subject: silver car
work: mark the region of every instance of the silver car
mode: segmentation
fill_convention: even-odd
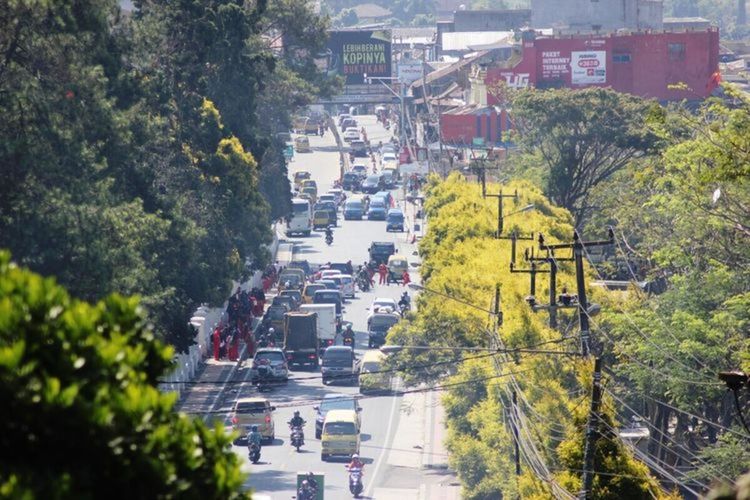
[[[251,378],[254,383],[258,381],[259,377],[259,372],[258,367],[265,366],[270,369],[271,380],[287,382],[289,377],[289,368],[282,349],[278,348],[259,348],[255,354],[251,368]]]

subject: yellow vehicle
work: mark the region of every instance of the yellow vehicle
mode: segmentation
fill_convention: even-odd
[[[360,432],[358,416],[356,411],[352,410],[330,410],[326,415],[323,425],[321,444],[322,442],[321,460],[325,461],[332,457],[337,456],[348,458],[353,454],[359,454],[360,444]]]
[[[233,410],[232,422],[234,430],[240,433],[242,438],[244,438],[253,425],[257,425],[262,437],[270,442],[274,441],[275,435],[275,430],[272,413],[275,409],[266,398],[249,397],[251,398],[239,398],[235,403]]]
[[[301,137],[296,137],[294,142],[295,144],[295,151],[299,153],[306,153],[311,152],[310,145],[308,137],[304,136],[299,136]]]
[[[327,228],[330,225],[334,225],[335,221],[335,214],[333,214],[333,221],[331,214],[334,212],[327,210],[315,210],[313,218],[313,228],[314,230]]]
[[[317,184],[315,180],[311,179],[308,178],[303,180],[300,185],[301,188],[310,187],[314,187],[316,190],[316,194],[317,192]]]
[[[315,290],[316,291],[325,289],[325,285],[317,283],[309,283],[305,285],[302,295],[303,304],[313,304]]]
[[[385,361],[386,355],[382,352],[378,350],[370,350],[365,352],[361,362],[360,374],[359,381],[361,393],[371,392],[390,391],[391,387],[391,378],[390,374],[385,367]]]
[[[301,190],[301,195],[305,195],[309,196],[311,201],[313,204],[317,202],[317,188],[312,186],[306,186],[308,187],[303,187]]]
[[[388,261],[387,265],[388,269],[396,280],[399,281],[402,279],[403,272],[408,270],[408,262],[405,256],[397,254],[395,254],[388,257]]]
[[[310,179],[311,175],[310,172],[304,171],[299,171],[294,174],[294,186],[299,187],[304,180]]]

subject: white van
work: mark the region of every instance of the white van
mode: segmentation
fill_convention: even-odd
[[[292,201],[292,213],[288,221],[286,235],[290,236],[294,234],[301,234],[305,236],[310,236],[313,226],[312,209],[309,201],[301,198],[294,198]]]

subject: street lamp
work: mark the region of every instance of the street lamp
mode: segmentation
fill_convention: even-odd
[[[400,100],[400,122],[399,127],[402,147],[406,143],[405,124],[405,107],[404,103],[405,93],[405,84],[401,83],[400,93],[395,92],[392,87],[385,83],[386,80],[392,81],[393,80],[399,81],[397,77],[368,77],[367,73],[363,73],[363,79],[365,83],[371,84],[374,79],[378,81],[395,96]]]

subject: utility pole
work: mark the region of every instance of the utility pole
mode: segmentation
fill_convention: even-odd
[[[609,227],[607,240],[599,240],[586,242],[582,241],[577,231],[574,234],[573,242],[569,243],[549,245],[545,244],[543,236],[539,236],[539,248],[553,253],[555,249],[568,248],[573,249],[573,259],[575,263],[578,298],[578,308],[581,344],[582,356],[589,356],[591,351],[590,340],[589,309],[586,295],[583,262],[583,253],[587,247],[610,245],[614,243],[614,231]],[[599,435],[599,414],[601,403],[601,371],[602,361],[599,357],[595,358],[590,412],[588,416],[583,468],[582,489],[579,493],[578,498],[584,500],[591,498],[592,489],[595,472],[595,458],[596,446]]]
[[[547,250],[552,252],[556,249],[569,248],[573,250],[573,259],[575,263],[578,300],[578,310],[581,342],[582,356],[590,356],[590,335],[589,316],[584,277],[583,260],[583,254],[586,247],[610,245],[614,244],[614,234],[611,228],[608,231],[608,239],[585,242],[581,241],[580,237],[577,231],[574,234],[574,241],[570,243],[557,244],[549,245],[545,244],[543,236],[539,234],[539,248],[542,250]],[[572,260],[571,259],[558,259],[556,260]]]
[[[558,267],[557,262],[558,258],[554,257],[554,251],[548,250],[546,257],[534,257],[533,248],[530,254],[527,248],[524,254],[525,260],[533,265],[537,262],[549,264],[549,271],[550,276],[549,283],[549,304],[545,306],[537,306],[535,302],[531,303],[532,310],[536,311],[537,307],[547,309],[549,314],[549,327],[556,330],[558,326],[557,319],[557,309],[558,309],[556,288],[557,280],[557,273]],[[561,258],[558,260],[567,260]],[[537,272],[542,272],[538,270]]]
[[[518,488],[518,483],[521,473],[521,468],[519,446],[519,434],[518,429],[515,422],[516,422],[518,414],[517,409],[517,394],[514,389],[512,392],[512,406],[513,418],[511,418],[511,422],[514,439],[514,447],[515,469],[516,478],[517,486]]]
[[[514,200],[518,200],[518,195],[517,190],[511,195],[507,195],[503,194],[502,190],[497,194],[489,194],[483,193],[483,197],[496,197],[498,200],[498,216],[496,237],[499,239],[503,231],[503,198],[513,198]]]
[[[578,493],[578,498],[584,500],[591,498],[592,488],[595,471],[595,449],[599,434],[599,414],[601,403],[601,369],[602,361],[599,357],[595,358],[593,380],[591,405],[587,423],[587,429],[584,453],[583,476],[582,480],[583,484],[582,490]]]

